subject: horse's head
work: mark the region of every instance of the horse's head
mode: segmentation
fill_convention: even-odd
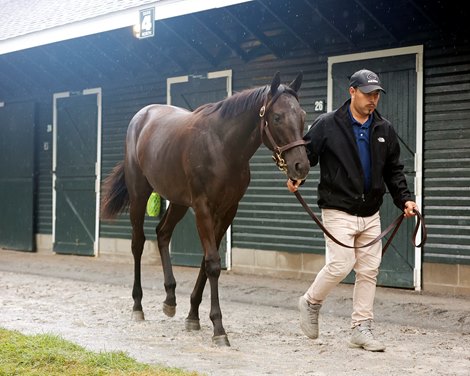
[[[298,99],[298,91],[301,85],[303,74],[299,73],[297,77],[288,85],[282,85],[280,82],[280,75],[278,71],[273,78],[268,95],[263,106],[260,111],[262,140],[265,145],[274,153],[273,157],[278,167],[286,173],[288,177],[294,180],[301,179],[305,179],[309,171],[309,164],[303,139],[305,117],[306,113],[300,106]]]

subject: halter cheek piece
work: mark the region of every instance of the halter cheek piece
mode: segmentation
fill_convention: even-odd
[[[270,108],[282,94],[286,92],[283,87],[282,90],[278,90],[273,96],[269,102],[267,102],[267,96],[264,103],[259,112],[259,115],[261,119],[260,125],[260,129],[261,137],[262,138],[264,132],[266,134],[271,145],[273,153],[272,157],[278,168],[285,173],[287,173],[287,165],[282,155],[283,152],[292,148],[302,145],[308,144],[308,142],[302,139],[294,141],[283,146],[278,146],[275,141],[270,131],[268,122],[266,118],[267,113]],[[297,95],[292,91],[287,91],[290,93],[298,100]]]

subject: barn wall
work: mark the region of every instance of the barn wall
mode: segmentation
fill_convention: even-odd
[[[458,293],[470,291],[470,257],[469,216],[466,212],[470,202],[468,190],[470,175],[467,165],[470,158],[468,143],[470,122],[470,49],[465,46],[453,46],[452,49],[425,48],[424,149],[424,194],[422,211],[425,215],[429,236],[423,255],[423,284],[426,289],[438,290],[442,288]],[[278,171],[270,159],[270,153],[263,145],[252,159],[252,183],[240,204],[239,211],[232,227],[234,254],[234,261],[241,262],[240,270],[255,271],[257,262],[269,273],[280,274],[274,271],[280,264],[284,265],[287,276],[312,276],[312,266],[316,272],[323,262],[323,236],[285,188],[285,176]],[[292,80],[300,69],[304,72],[304,79],[300,94],[301,105],[307,112],[307,125],[317,116],[313,109],[313,102],[318,99],[326,100],[326,83],[327,69],[326,58],[304,55],[285,60],[267,59],[246,64],[238,60],[229,61],[221,67],[195,66],[192,72],[176,73],[170,71],[159,76],[150,74],[132,85],[113,84],[103,85],[103,117],[102,178],[106,176],[123,155],[125,134],[129,120],[137,110],[149,103],[166,103],[166,77],[184,74],[201,73],[217,70],[233,69],[233,92],[268,83],[276,70],[280,70],[283,83]],[[52,226],[51,150],[43,150],[44,141],[51,145],[52,133],[47,132],[46,125],[52,123],[52,103],[47,99],[38,102],[38,181],[37,228],[38,234],[50,235]],[[115,223],[101,223],[101,237],[123,239],[127,250],[130,231],[127,214],[123,214]],[[315,207],[316,200],[314,183],[304,187],[305,198]],[[154,239],[154,228],[158,220],[153,219],[146,224],[147,239]],[[313,169],[308,180],[316,180],[319,174]]]
[[[429,235],[423,254],[423,289],[428,291],[470,295],[470,215],[468,209],[470,205],[470,147],[468,142],[470,135],[470,50],[468,46],[453,46],[426,50],[425,67],[424,130],[424,212]]]
[[[458,264],[470,264],[470,213],[468,209],[470,205],[470,147],[469,143],[470,133],[470,50],[466,45],[458,48],[453,47],[449,49],[440,48],[435,50],[431,49],[426,51],[425,67],[424,134],[424,196],[426,220],[429,236],[424,255],[424,262]]]

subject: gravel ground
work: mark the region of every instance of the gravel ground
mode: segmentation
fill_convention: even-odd
[[[218,348],[211,344],[212,326],[209,317],[209,296],[207,287],[200,311],[201,331],[185,332],[184,321],[189,309],[189,296],[199,270],[192,268],[174,267],[177,281],[177,312],[174,318],[165,317],[161,309],[164,293],[161,267],[157,265],[143,265],[144,310],[147,321],[135,322],[130,319],[132,304],[131,291],[133,266],[129,263],[93,258],[0,250],[0,326],[26,333],[54,333],[94,351],[121,350],[140,361],[168,365],[211,375],[457,375],[470,375],[470,298],[433,295],[405,290],[378,288],[376,300],[376,333],[388,346],[383,354],[348,348],[352,287],[343,283],[331,294],[321,311],[319,340],[310,340],[301,333],[298,320],[297,300],[311,282],[232,274],[224,271],[220,278],[220,298],[225,327],[232,347]]]

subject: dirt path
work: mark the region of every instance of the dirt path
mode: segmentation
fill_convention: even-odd
[[[201,308],[201,332],[185,332],[184,319],[189,309],[189,295],[196,279],[197,269],[175,268],[177,283],[177,312],[175,318],[168,318],[161,312],[161,303],[164,299],[162,275],[159,265],[143,265],[143,273],[145,322],[138,323],[130,320],[132,271],[132,265],[80,257],[22,253],[0,250],[0,326],[28,333],[55,333],[93,350],[122,350],[140,361],[194,370],[210,375],[470,375],[470,299],[430,295],[390,289],[379,289],[376,302],[376,331],[388,345],[385,353],[374,353],[348,348],[347,343],[350,333],[348,328],[351,305],[351,285],[340,285],[325,304],[321,313],[321,337],[313,342],[302,335],[299,328],[296,304],[298,297],[307,287],[309,282],[235,275],[225,272],[221,277],[220,297],[225,326],[232,346],[228,348],[216,348],[211,345],[212,327],[209,317],[209,295],[205,295]]]

